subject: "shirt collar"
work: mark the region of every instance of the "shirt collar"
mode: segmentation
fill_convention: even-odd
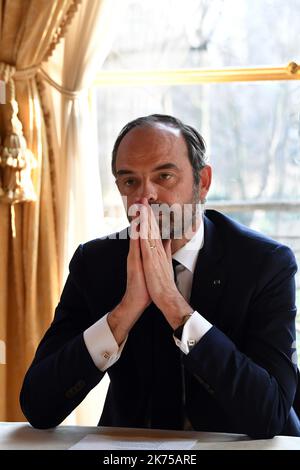
[[[173,254],[172,258],[176,260],[192,273],[194,273],[196,263],[199,251],[200,251],[204,244],[204,222],[202,217],[201,222],[199,227],[197,231],[193,237],[182,247]]]

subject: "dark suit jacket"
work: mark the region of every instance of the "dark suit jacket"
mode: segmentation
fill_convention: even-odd
[[[239,224],[215,211],[206,211],[204,248],[199,253],[194,275],[190,305],[214,325],[187,355],[182,354],[174,342],[171,328],[160,311],[151,303],[132,329],[120,358],[108,371],[111,381],[103,412],[99,424],[107,426],[148,427],[182,429],[185,414],[189,418],[195,430],[242,433],[259,438],[271,437],[277,434],[300,435],[299,420],[292,406],[297,388],[297,368],[295,364],[295,283],[296,261],[290,249]],[[70,273],[58,304],[54,320],[39,346],[35,357],[25,377],[20,399],[23,412],[32,425],[39,428],[55,427],[76,407],[103,376],[91,359],[83,339],[83,331],[117,305],[124,294],[126,285],[126,262],[129,246],[129,239],[119,239],[118,233],[114,238],[96,239],[78,247],[70,263]]]

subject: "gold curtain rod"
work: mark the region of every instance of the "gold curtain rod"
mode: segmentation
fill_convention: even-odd
[[[281,67],[234,68],[210,69],[190,69],[156,70],[103,70],[98,73],[94,82],[95,86],[128,85],[185,85],[189,85],[214,82],[233,82],[256,81],[279,80],[300,80],[300,66],[295,62],[290,62],[287,66]]]

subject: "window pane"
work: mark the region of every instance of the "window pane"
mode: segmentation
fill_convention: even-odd
[[[100,151],[100,160],[104,197],[109,206],[108,199],[115,202],[115,194],[111,189],[113,180],[110,174],[110,156],[114,140],[124,124],[138,116],[154,113],[161,113],[171,114],[196,127],[204,137],[207,143],[210,160],[214,168],[214,177],[209,199],[220,200],[283,200],[300,199],[300,136],[299,119],[300,87],[299,82],[260,82],[256,83],[213,84],[198,86],[143,87],[97,87],[97,108],[99,112],[98,127]]]
[[[300,87],[298,82],[262,82],[258,83],[213,84],[200,86],[143,87],[100,87],[96,89],[98,116],[99,158],[107,227],[107,231],[113,231],[125,226],[127,221],[110,169],[113,143],[124,124],[138,116],[154,113],[162,113],[171,114],[196,127],[204,137],[208,146],[208,153],[213,169],[213,182],[208,200],[209,204],[221,204],[220,210],[227,212],[229,203],[244,201],[244,206],[237,211],[228,213],[245,224],[268,234],[294,248],[300,266],[300,217],[299,206],[295,209],[286,205],[284,209],[280,208],[280,202],[300,201],[300,151],[299,118]],[[254,205],[262,201],[270,207],[261,209]],[[300,278],[298,274],[297,283],[300,289]]]
[[[300,2],[295,0],[140,0],[124,0],[126,5],[111,52],[106,61],[104,69],[173,68],[207,67],[218,68],[225,66],[273,65],[286,64],[292,60],[300,60],[300,53],[298,35],[298,28],[300,17]]]

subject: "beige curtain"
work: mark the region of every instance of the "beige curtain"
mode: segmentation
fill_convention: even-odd
[[[93,111],[94,102],[91,95],[90,86],[108,53],[121,15],[122,2],[118,0],[87,0],[82,2],[81,8],[71,25],[61,47],[58,47],[44,70],[56,83],[55,87],[47,85],[45,96],[50,114],[55,117],[52,130],[52,141],[55,148],[55,154],[60,156],[57,162],[57,171],[61,182],[59,186],[69,188],[69,191],[60,191],[60,242],[61,256],[64,260],[62,276],[62,283],[64,282],[68,271],[68,263],[78,244],[104,234],[100,178],[99,174],[97,132]],[[72,424],[97,425],[109,381],[105,380],[96,387],[66,422]],[[103,119],[110,119],[104,115]]]
[[[44,117],[40,99],[40,82],[36,79],[41,62],[47,60],[65,32],[80,2],[73,0],[0,0],[0,79],[6,82],[6,104],[0,104],[0,133],[2,142],[0,150],[0,337],[2,354],[0,359],[0,420],[24,420],[18,401],[19,391],[24,374],[32,358],[38,342],[51,320],[60,291],[59,278],[59,268],[58,211],[55,190],[55,167],[52,153],[49,149]],[[2,353],[5,348],[7,357]]]
[[[104,234],[103,211],[101,196],[101,186],[98,165],[98,149],[96,120],[93,114],[95,105],[92,95],[91,85],[109,51],[125,3],[120,0],[82,0],[81,7],[69,28],[64,40],[58,46],[51,57],[43,67],[43,76],[46,80],[43,95],[45,104],[50,116],[51,140],[54,151],[56,172],[58,176],[58,187],[62,188],[67,187],[69,191],[58,191],[60,224],[59,243],[61,256],[64,260],[61,272],[62,278],[60,282],[64,283],[68,270],[68,264],[72,255],[78,244]]]
[[[61,149],[63,157],[60,173],[64,181],[68,181],[68,187],[72,188],[61,203],[61,207],[64,207],[65,223],[70,229],[62,234],[61,247],[65,257],[64,272],[64,278],[67,273],[67,265],[74,251],[78,244],[101,235],[103,227],[103,212],[101,196],[101,187],[98,162],[98,151],[96,123],[92,114],[92,104],[89,98],[89,89],[95,76],[107,54],[110,47],[114,22],[112,16],[116,3],[109,0],[85,1],[66,37],[63,57],[62,86],[66,89],[79,92],[73,99],[62,94],[61,121]]]

